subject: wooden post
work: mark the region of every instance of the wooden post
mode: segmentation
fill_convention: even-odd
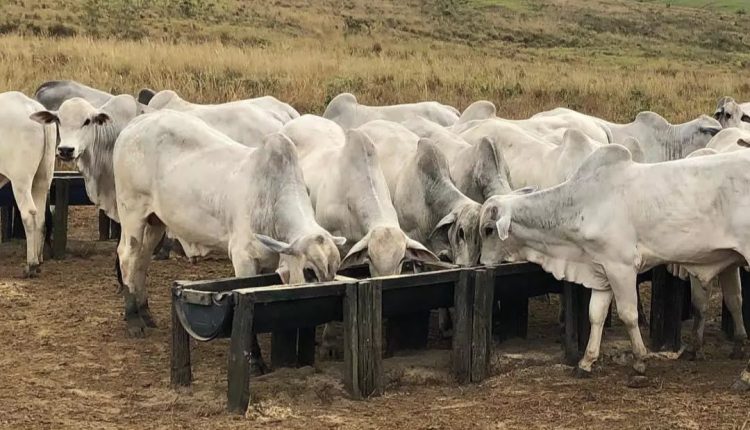
[[[668,273],[665,267],[660,266],[653,269],[652,280],[652,292],[650,328],[651,350],[658,351],[666,348],[677,352],[681,346],[682,309],[684,300],[685,289],[682,281]]]
[[[581,285],[575,284],[565,281],[563,284],[563,297],[565,309],[565,332],[563,343],[566,363],[570,365],[576,365],[580,359],[588,341],[590,330],[590,325],[588,313],[589,302],[591,295],[591,291]]]
[[[2,206],[0,209],[0,242],[6,242],[10,240],[12,233],[12,208],[9,206]]]
[[[284,367],[297,367],[297,329],[286,329],[272,332],[271,351],[271,360],[272,368],[276,369]]]
[[[69,181],[64,178],[55,178],[55,206],[53,234],[53,259],[59,259],[64,258],[67,245],[67,232],[68,212],[69,190]]]
[[[110,239],[110,220],[107,216],[103,210],[98,210],[98,223],[99,237],[99,241],[105,241]]]
[[[472,333],[473,322],[472,317],[474,289],[474,271],[462,270],[454,287],[454,314],[452,344],[452,367],[454,375],[459,383],[467,383],[471,381],[471,355]]]
[[[388,318],[386,325],[386,343],[387,355],[390,356],[398,350],[409,349],[426,349],[429,335],[429,329],[430,311],[424,311],[411,314]]]
[[[363,398],[382,395],[383,391],[382,342],[382,289],[380,280],[375,279],[370,281],[366,281],[359,284],[358,299],[359,329],[360,333],[359,340],[359,357],[360,387]]]
[[[187,332],[182,325],[177,313],[176,309],[178,298],[173,289],[172,294],[172,306],[171,310],[172,316],[172,338],[171,361],[171,384],[173,387],[184,386],[190,386],[192,381],[190,343],[190,338]]]
[[[492,325],[492,311],[494,299],[494,287],[495,281],[493,269],[479,269],[475,271],[474,284],[474,294],[472,323],[471,382],[479,382],[485,379],[489,372],[489,366],[491,345]]]
[[[362,399],[362,394],[359,382],[359,340],[358,291],[358,283],[351,283],[346,285],[345,295],[343,300],[344,352],[344,383],[345,387],[351,396],[356,399]]]
[[[228,410],[233,413],[244,414],[247,409],[250,398],[250,359],[252,347],[253,331],[254,301],[249,294],[235,294],[235,302],[230,347],[228,359],[227,378],[228,387],[227,394]]]
[[[304,327],[298,330],[298,358],[297,362],[298,366],[310,366],[314,365],[315,359],[315,346],[316,326]]]

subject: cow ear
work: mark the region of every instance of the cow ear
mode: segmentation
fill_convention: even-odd
[[[111,119],[109,115],[106,113],[103,112],[96,114],[92,119],[93,124],[102,125],[110,121]]]
[[[297,253],[290,244],[271,238],[271,237],[259,234],[255,234],[255,238],[266,248],[271,251],[279,254],[283,254],[294,255]]]
[[[744,147],[750,147],[750,139],[739,138],[737,142],[738,145]]]
[[[428,237],[429,238],[433,237],[438,231],[444,229],[449,228],[452,224],[456,222],[456,217],[455,213],[451,212],[440,220],[434,228]]]
[[[406,258],[413,261],[432,262],[440,262],[439,258],[420,243],[412,239],[407,238],[406,247]]]
[[[37,122],[41,124],[59,123],[59,118],[56,112],[44,111],[40,111],[33,114],[28,117],[32,120]]]
[[[342,269],[356,265],[363,264],[367,261],[369,240],[370,238],[369,234],[362,239],[356,243],[354,245],[342,261],[340,267]]]
[[[138,102],[144,105],[148,105],[151,100],[155,94],[155,91],[147,88],[144,88],[139,91],[137,98]]]
[[[506,240],[509,236],[511,225],[511,216],[510,212],[502,215],[495,224],[497,231],[499,239],[502,241]]]
[[[713,127],[701,127],[700,130],[701,133],[708,134],[711,136],[715,136],[717,134],[721,131],[721,128]]]
[[[340,247],[344,246],[347,240],[345,237],[333,236],[331,236],[332,240],[336,246]]]

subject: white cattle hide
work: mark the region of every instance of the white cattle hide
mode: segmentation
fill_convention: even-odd
[[[373,120],[384,120],[399,122],[419,116],[443,126],[450,126],[458,120],[460,113],[452,106],[444,105],[434,101],[384,106],[368,106],[359,104],[355,96],[349,93],[342,93],[332,99],[324,112],[323,117],[334,121],[345,129],[355,128]]]
[[[55,125],[41,125],[36,122],[35,112],[43,109],[43,105],[19,92],[0,93],[0,188],[11,182],[15,201],[20,213],[25,232],[27,253],[24,274],[30,277],[36,276],[39,272],[39,267],[43,260],[43,254],[46,202],[54,171],[54,155],[56,140]]]

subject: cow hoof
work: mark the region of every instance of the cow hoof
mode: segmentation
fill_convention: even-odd
[[[642,376],[645,374],[646,370],[646,366],[645,362],[641,361],[637,361],[633,363],[633,369],[636,373],[638,375]]]
[[[153,316],[150,311],[150,310],[147,304],[139,308],[139,313],[146,327],[152,328],[156,328],[157,326]]]
[[[25,278],[36,278],[40,272],[39,265],[29,265],[24,269],[23,276]]]
[[[127,320],[127,329],[129,337],[136,338],[145,338],[145,329],[146,327],[144,321],[139,317],[129,317]]]
[[[702,352],[697,352],[699,351],[685,349],[679,354],[678,359],[682,360],[691,361],[701,361],[705,359],[705,354]]]
[[[733,348],[733,349],[729,356],[730,359],[738,360],[741,359],[745,359],[746,357],[744,346],[740,346],[738,345]]]
[[[750,391],[750,383],[749,383],[745,381],[740,378],[741,379],[738,379],[732,384],[730,388],[732,391],[739,392],[746,392]]]
[[[644,388],[650,386],[650,380],[646,376],[640,375],[632,375],[629,379],[626,386],[630,388]]]
[[[590,371],[585,370],[580,367],[576,366],[573,371],[573,377],[577,379],[586,379],[591,378],[591,376],[592,372]]]

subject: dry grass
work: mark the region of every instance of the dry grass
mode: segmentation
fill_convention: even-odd
[[[523,117],[548,108],[563,105],[617,120],[627,120],[640,110],[656,110],[677,122],[711,111],[718,96],[727,95],[750,100],[750,81],[745,77],[750,69],[750,40],[741,33],[750,26],[750,18],[743,15],[620,0],[493,1],[487,0],[386,1],[322,0],[311,6],[301,0],[244,2],[225,0],[202,2],[183,0],[93,2],[86,0],[64,0],[54,3],[25,0],[5,1],[0,26],[7,35],[0,37],[0,90],[18,89],[30,93],[44,80],[69,77],[108,90],[133,93],[142,87],[173,88],[190,100],[217,101],[270,94],[289,102],[303,112],[321,112],[330,98],[343,91],[353,92],[365,103],[389,103],[427,99],[439,100],[463,108],[476,99],[494,100],[503,116]],[[103,3],[102,10],[92,9],[92,3]]]

